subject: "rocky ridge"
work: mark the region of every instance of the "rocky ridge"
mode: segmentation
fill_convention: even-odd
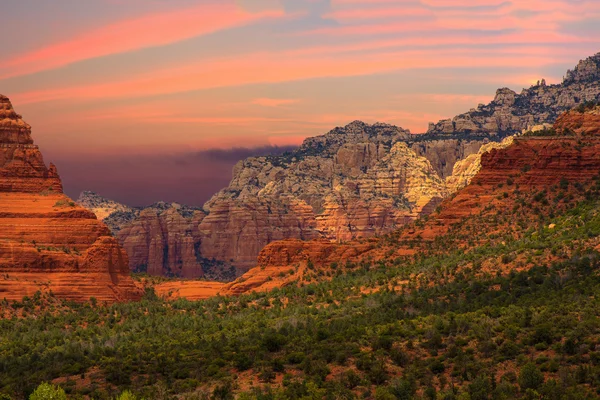
[[[453,251],[458,248],[470,248],[489,243],[493,240],[501,245],[507,236],[520,234],[515,230],[515,217],[510,211],[519,213],[520,222],[524,227],[535,226],[536,216],[536,202],[543,202],[551,192],[556,194],[555,207],[568,207],[568,203],[559,200],[585,195],[585,187],[600,177],[600,122],[599,118],[600,106],[582,113],[570,112],[560,117],[553,129],[560,133],[561,128],[573,132],[580,126],[586,126],[586,132],[580,136],[566,135],[552,133],[544,136],[523,136],[507,139],[501,144],[493,144],[469,170],[478,169],[471,182],[443,201],[438,211],[418,223],[410,224],[388,237],[339,244],[326,241],[310,241],[288,240],[271,243],[263,249],[258,257],[257,266],[231,284],[225,285],[220,289],[220,294],[235,294],[268,290],[302,281],[310,269],[321,268],[326,271],[332,265],[356,264],[364,260],[372,261],[401,259],[425,251]],[[498,222],[505,213],[508,225],[499,228]],[[524,195],[532,205],[524,203]],[[457,164],[456,169],[466,170]],[[193,293],[187,292],[190,298],[194,297]]]
[[[405,143],[412,137],[409,131],[386,124],[370,125],[356,121],[344,127],[339,127],[322,136],[307,139],[298,150],[281,156],[249,158],[236,164],[230,186],[217,194],[204,205],[207,216],[199,226],[202,235],[201,252],[205,257],[233,261],[242,268],[248,268],[254,264],[259,251],[267,244],[275,240],[294,238],[305,240],[320,238],[336,241],[341,241],[383,233],[413,220],[423,213],[428,212],[445,196],[445,186],[427,159],[417,156]]]
[[[467,186],[479,172],[481,168],[481,161],[484,154],[494,149],[503,149],[513,144],[515,137],[510,135],[501,142],[490,142],[481,146],[478,152],[469,155],[463,159],[455,163],[452,174],[446,178],[446,187],[449,194],[452,194]]]
[[[486,105],[481,104],[476,108],[452,118],[430,124],[427,134],[433,137],[437,137],[441,135],[461,135],[493,137],[501,138],[518,133],[532,126],[555,122],[559,115],[586,102],[595,102],[600,100],[600,53],[581,61],[572,71],[568,70],[562,84],[547,85],[544,79],[535,85],[519,93],[507,88],[498,89],[494,100]]]
[[[254,265],[260,250],[270,242],[291,238],[306,240],[321,238],[334,241],[343,241],[386,233],[433,210],[447,193],[444,181],[426,157],[419,156],[412,150],[410,142],[414,137],[409,131],[387,124],[367,124],[356,121],[344,127],[338,127],[324,135],[308,139],[296,150],[280,156],[253,157],[239,162],[234,168],[232,181],[228,187],[217,194],[204,205],[204,213],[196,209],[189,213],[156,211],[154,207],[114,212],[104,219],[129,254],[132,270],[157,275],[179,276],[189,278],[210,277],[206,274],[207,264],[214,272],[236,266],[238,275]],[[80,199],[80,204],[87,204],[97,213],[115,206],[114,202],[98,200],[89,194]],[[454,153],[451,160],[444,161],[444,166],[451,165],[466,151],[475,151],[480,146],[471,146]],[[438,161],[443,158],[441,146],[425,144],[436,151],[423,151],[436,156]]]
[[[131,270],[155,275],[226,280],[232,279],[254,265],[260,250],[270,242],[286,239],[345,241],[384,234],[431,212],[450,193],[447,180],[439,175],[465,157],[471,157],[460,165],[467,169],[471,162],[477,162],[482,146],[488,149],[493,145],[481,140],[420,141],[406,130],[385,124],[370,125],[356,121],[344,127],[338,127],[325,135],[307,139],[298,150],[283,155],[248,158],[235,165],[231,184],[206,203],[203,211],[174,204],[158,203],[145,209],[127,207],[90,193],[83,193],[78,203],[90,207],[109,226],[129,255]],[[473,176],[461,171],[460,181],[464,184]],[[105,217],[105,210],[118,210]],[[431,164],[430,159],[436,163],[437,169]]]
[[[107,227],[98,221],[93,213],[77,205],[62,192],[62,185],[56,169],[52,164],[47,169],[41,153],[31,137],[31,127],[16,113],[7,97],[0,97],[0,298],[11,300],[20,300],[25,296],[33,296],[36,291],[50,291],[59,298],[78,301],[88,301],[92,296],[100,301],[112,302],[139,299],[141,295],[129,275],[127,255],[111,235]]]
[[[77,201],[79,205],[93,212],[97,216],[99,220],[103,220],[106,224],[107,217],[113,214],[134,212],[134,208],[125,205],[103,197],[91,191],[83,191]],[[122,225],[126,224],[125,220],[121,223],[117,223],[109,228],[113,231],[118,231]]]

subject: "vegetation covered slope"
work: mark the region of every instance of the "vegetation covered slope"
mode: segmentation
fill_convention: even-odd
[[[599,268],[600,202],[600,178],[575,185],[565,181],[541,193],[523,193],[513,186],[507,196],[521,199],[524,208],[498,208],[493,211],[498,223],[490,223],[491,209],[466,219],[462,224],[489,227],[473,235],[474,246],[454,247],[448,245],[460,238],[460,223],[428,245],[431,250],[417,255],[334,265],[319,270],[313,265],[298,286],[290,286],[265,293],[226,298],[216,297],[202,302],[164,301],[148,292],[143,302],[105,306],[96,303],[77,305],[39,296],[16,303],[3,302],[0,324],[0,391],[22,399],[44,380],[60,384],[70,396],[82,395],[106,399],[127,388],[149,398],[187,392],[193,398],[245,398],[276,399],[359,398],[471,398],[597,398],[600,394],[600,283]],[[402,235],[381,240],[381,246],[397,246]],[[508,218],[514,218],[511,230],[499,229]],[[530,223],[517,222],[526,214]],[[478,242],[487,235],[487,243]]]

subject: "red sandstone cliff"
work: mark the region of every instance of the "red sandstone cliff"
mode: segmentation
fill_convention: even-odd
[[[60,298],[78,301],[86,301],[93,297],[100,301],[119,301],[140,299],[140,294],[129,275],[127,254],[110,234],[108,228],[97,220],[94,214],[72,202],[62,191],[62,185],[54,165],[47,168],[38,147],[34,145],[31,135],[31,129],[14,110],[8,98],[0,95],[0,298],[19,300],[24,296],[32,296],[37,290],[50,291]]]

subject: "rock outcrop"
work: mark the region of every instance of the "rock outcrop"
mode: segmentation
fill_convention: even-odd
[[[126,225],[116,233],[117,238],[127,252],[130,258],[130,268],[137,272],[145,272],[151,275],[157,275],[187,278],[203,278],[206,274],[202,260],[197,254],[198,246],[197,227],[204,216],[202,212],[197,211],[190,214],[183,213],[179,205],[173,204],[166,211],[151,207],[141,210],[134,222]]]
[[[388,238],[373,238],[367,241],[353,241],[341,244],[321,241],[310,241],[288,240],[271,243],[263,249],[257,259],[257,267],[252,269],[237,280],[221,288],[221,293],[235,294],[267,290],[299,282],[312,270],[319,269],[324,271],[351,263],[370,262],[414,255],[420,251],[429,251],[434,244],[442,247],[436,251],[453,251],[457,248],[488,244],[491,237],[500,242],[510,233],[514,235],[514,227],[508,217],[505,234],[498,234],[501,228],[498,210],[508,216],[515,205],[515,196],[527,195],[534,203],[529,210],[532,224],[538,219],[535,202],[540,201],[539,193],[562,193],[563,197],[584,195],[582,188],[593,183],[600,174],[600,134],[593,127],[600,128],[598,118],[599,107],[582,113],[566,113],[554,126],[554,130],[560,133],[560,127],[573,133],[580,126],[586,127],[585,132],[578,136],[571,135],[521,136],[506,139],[503,143],[486,144],[479,155],[480,161],[472,164],[468,171],[477,170],[468,184],[443,201],[438,212],[418,224],[411,224]],[[480,232],[488,232],[483,242],[468,242]],[[455,169],[464,170],[458,163]],[[530,225],[524,224],[523,232]],[[528,212],[521,208],[520,213]]]
[[[452,174],[446,178],[446,187],[449,194],[454,193],[468,185],[481,169],[481,160],[484,154],[494,149],[503,149],[513,144],[514,140],[514,136],[509,136],[501,142],[490,142],[481,146],[478,152],[467,156],[467,157],[455,163]]]
[[[444,183],[426,158],[417,156],[406,144],[412,137],[409,131],[386,124],[370,125],[357,121],[342,128],[337,128],[324,135],[307,139],[299,149],[283,156],[250,158],[236,164],[231,184],[208,201],[204,208],[208,215],[200,225],[202,239],[201,252],[204,257],[232,260],[241,268],[254,266],[259,251],[266,245],[275,240],[294,238],[306,240],[323,238],[334,241],[343,241],[388,232],[415,219],[423,213],[430,212],[445,195]]]
[[[176,205],[161,203],[142,209],[127,207],[88,192],[83,194],[78,202],[94,211],[111,229],[129,255],[131,269],[136,272],[177,277],[231,280],[256,264],[256,256],[269,243],[285,239],[345,241],[384,234],[433,211],[448,193],[447,185],[442,176],[462,158],[478,153],[485,141],[452,139],[446,140],[424,141],[400,128],[385,124],[370,125],[357,121],[342,128],[337,128],[324,135],[307,139],[298,150],[279,156],[257,157],[241,161],[234,167],[232,183],[205,204],[204,212]],[[461,182],[467,182],[473,175],[461,177]],[[116,210],[106,217],[106,210]],[[432,167],[431,159],[439,168]]]
[[[83,191],[77,201],[79,205],[93,212],[99,220],[105,221],[111,214],[115,214],[115,216],[120,213],[124,214],[134,212],[134,208],[125,205],[103,197],[93,192],[87,191]],[[114,226],[110,227],[112,232],[120,230],[121,226],[127,223],[127,220],[122,221],[114,220]]]
[[[454,166],[457,162],[472,154],[478,153],[481,147],[490,141],[487,139],[476,138],[467,140],[450,138],[435,140],[427,140],[427,135],[415,135],[411,143],[410,147],[418,156],[422,156],[429,160],[434,169],[441,178],[445,179],[453,174]]]
[[[31,129],[13,109],[8,97],[0,96],[0,298],[19,301],[25,296],[32,296],[37,291],[50,291],[59,298],[77,301],[88,301],[92,296],[100,301],[112,302],[139,299],[141,295],[129,275],[127,254],[119,245],[106,226],[98,221],[93,213],[77,205],[62,192],[62,184],[54,166],[46,167],[41,153],[31,138]]]
[[[578,108],[559,117],[554,127],[555,132],[559,135],[574,135],[580,137],[596,137],[600,136],[600,106],[595,105],[591,105],[587,107],[583,106]]]
[[[31,136],[31,127],[14,110],[8,98],[0,94],[0,192],[4,193],[11,192],[62,192],[62,185],[57,173],[56,167],[52,164],[47,168],[40,153]]]
[[[445,183],[426,157],[418,156],[413,149],[422,148],[424,154],[444,168],[451,166],[460,158],[478,150],[480,146],[474,142],[447,141],[450,148],[445,150],[442,142],[412,144],[416,139],[409,131],[387,124],[370,125],[357,121],[346,126],[337,128],[327,134],[307,139],[297,150],[280,156],[253,157],[239,162],[235,167],[230,185],[210,199],[204,206],[204,212],[184,208],[178,205],[152,206],[144,210],[124,206],[85,192],[79,202],[94,211],[109,226],[129,255],[131,269],[157,275],[228,280],[256,265],[256,258],[262,248],[271,242],[286,239],[344,241],[384,234],[433,211],[447,193]],[[106,217],[106,210],[116,210]],[[233,265],[238,271],[230,271]]]
[[[427,133],[431,136],[437,137],[441,135],[475,135],[500,138],[521,132],[529,127],[546,123],[554,123],[559,115],[581,104],[600,100],[600,52],[594,56],[580,62],[573,71],[568,71],[562,83],[554,85],[546,85],[544,80],[518,94],[507,88],[499,89],[493,101],[486,105],[480,104],[477,108],[453,118],[440,121],[435,124],[431,123]]]
[[[134,272],[141,272],[156,276],[179,277],[189,279],[201,278],[226,281],[234,279],[237,274],[231,264],[217,260],[205,258],[200,254],[201,234],[199,227],[206,215],[199,209],[172,203],[159,202],[145,208],[129,207],[110,200],[91,192],[83,192],[78,200],[79,204],[91,210],[109,227],[129,256],[129,267]],[[116,210],[107,215],[106,211],[111,209]]]

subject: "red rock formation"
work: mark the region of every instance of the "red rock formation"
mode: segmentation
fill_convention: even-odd
[[[154,286],[155,292],[158,296],[169,299],[185,298],[191,301],[201,300],[216,296],[220,294],[226,294],[224,283],[211,281],[175,281],[161,283]]]
[[[54,165],[47,168],[37,147],[33,143],[31,136],[31,128],[14,110],[8,98],[0,94],[0,192],[36,192],[49,191],[62,192],[62,186]]]
[[[414,254],[413,246],[418,246],[446,234],[455,224],[464,222],[469,217],[478,215],[491,205],[501,209],[513,206],[511,199],[501,195],[506,191],[510,181],[511,191],[515,188],[522,192],[535,193],[556,185],[565,179],[570,183],[587,183],[600,174],[600,137],[590,135],[600,124],[595,113],[588,113],[583,118],[566,116],[557,123],[556,130],[560,124],[576,132],[576,126],[586,127],[587,136],[577,137],[552,136],[540,137],[518,137],[506,148],[495,148],[482,155],[481,168],[470,184],[442,203],[439,212],[427,221],[404,229],[394,245],[381,239],[371,239],[368,243],[353,242],[338,244],[320,241],[305,242],[293,240],[272,243],[263,249],[258,258],[258,266],[249,271],[235,282],[227,286],[223,291],[232,294],[266,290],[299,281],[309,261],[318,268],[325,268],[332,263],[357,262],[366,259],[375,260]],[[487,229],[483,225],[476,229]],[[289,276],[284,276],[292,268]]]
[[[19,300],[24,296],[32,296],[37,290],[51,291],[60,298],[78,301],[86,301],[93,297],[100,301],[108,302],[139,299],[140,294],[129,275],[127,255],[110,234],[108,228],[97,220],[94,214],[72,202],[62,191],[62,184],[54,166],[46,167],[39,149],[33,144],[30,127],[14,111],[8,98],[0,95],[0,298]]]
[[[198,257],[197,244],[198,226],[204,217],[204,213],[196,212],[192,218],[186,218],[179,213],[177,208],[172,207],[161,213],[156,209],[150,208],[143,210],[133,223],[125,225],[116,235],[129,256],[131,270],[146,272],[151,275],[164,276],[176,276],[184,278],[199,278],[204,276],[202,264]]]
[[[573,111],[566,113],[559,117],[554,127],[558,134],[574,134],[577,136],[600,136],[600,107],[597,106],[583,111],[585,112]]]
[[[445,195],[444,182],[425,158],[417,156],[404,141],[411,139],[410,132],[385,124],[370,125],[356,121],[342,128],[337,128],[324,135],[307,139],[298,150],[284,156],[249,158],[237,164],[229,187],[221,191],[205,204],[204,209],[208,214],[200,225],[201,253],[204,257],[230,261],[243,271],[254,265],[261,249],[270,242],[283,239],[309,239],[324,238],[334,241],[344,241],[387,233],[417,218],[421,214],[431,212]]]
[[[234,201],[225,201],[215,204],[208,215],[203,220],[199,227],[200,249],[203,257],[233,262],[235,266],[244,272],[256,264],[256,256],[264,246],[271,242],[289,238],[299,238],[305,240],[310,240],[319,237],[315,229],[316,222],[311,207],[301,200],[284,196],[273,199],[257,199],[253,201],[247,200],[244,205]]]
[[[164,211],[171,206],[160,202],[141,211],[103,198],[93,193],[83,193],[78,202],[91,210],[108,225],[128,253],[132,270],[158,275],[225,280],[233,279],[232,265],[240,275],[256,264],[256,257],[264,246],[274,241],[285,239],[311,240],[321,238],[340,242],[388,233],[434,210],[446,194],[445,183],[428,160],[415,154],[415,146],[408,143],[415,138],[402,129],[386,124],[369,125],[357,121],[342,128],[337,128],[327,134],[307,139],[298,151],[280,156],[249,158],[236,164],[230,186],[217,194],[203,206],[207,215],[197,211],[193,219],[191,210],[182,213],[184,219],[172,213],[168,223]],[[479,149],[480,141],[439,140],[419,142],[418,148],[441,168],[451,168],[459,158]]]

